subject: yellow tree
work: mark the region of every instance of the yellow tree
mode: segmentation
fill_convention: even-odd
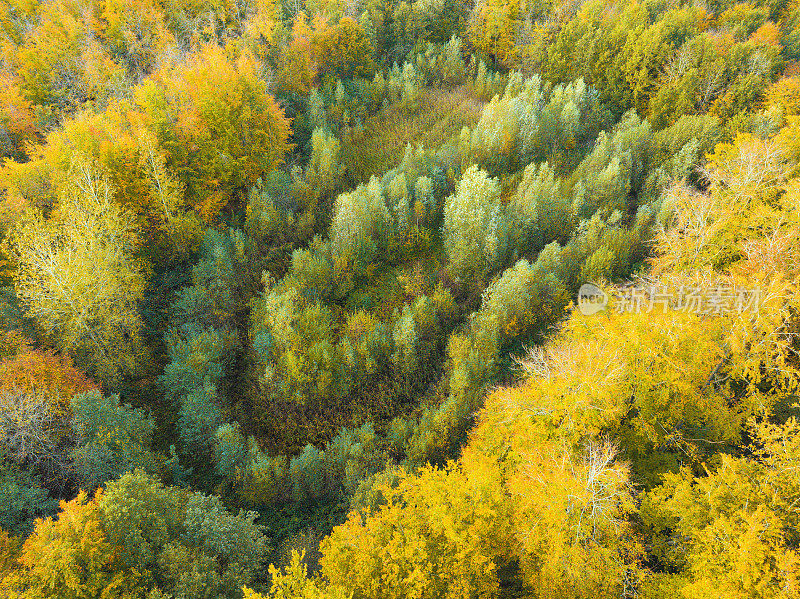
[[[687,469],[666,476],[663,484],[643,498],[641,512],[645,525],[654,531],[653,554],[671,567],[683,571],[676,575],[662,574],[652,577],[642,589],[645,598],[665,597],[667,589],[688,599],[715,597],[742,599],[754,597],[788,599],[800,596],[800,554],[797,549],[796,536],[800,513],[796,506],[800,500],[800,485],[796,474],[800,463],[800,426],[792,417],[785,425],[778,426],[764,422],[751,428],[753,443],[751,456],[740,458],[723,456],[719,467],[694,478]]]
[[[136,571],[125,571],[118,567],[118,551],[107,539],[102,529],[97,500],[89,500],[85,492],[81,492],[75,499],[69,502],[61,502],[61,511],[57,520],[50,518],[37,520],[36,529],[23,545],[19,558],[22,569],[7,576],[3,583],[7,591],[16,588],[14,596],[26,599],[62,599],[131,598],[140,596],[142,589],[137,583]]]
[[[158,3],[152,0],[145,0],[134,2],[124,2],[117,0],[107,0],[101,7],[99,18],[95,21],[97,32],[113,56],[127,65],[128,71],[136,77],[149,73],[153,69],[157,55],[171,45],[175,44],[175,38],[168,29]]]
[[[516,53],[515,36],[521,24],[519,0],[483,0],[477,3],[470,18],[470,33],[474,46],[492,58],[496,66],[500,64],[511,66]]]
[[[73,110],[86,101],[106,100],[114,82],[120,82],[124,75],[124,68],[116,64],[94,36],[81,4],[73,0],[61,0],[39,5],[39,23],[27,34],[14,59],[14,64],[21,81],[21,88],[26,99],[38,104],[52,105],[59,109]]]
[[[323,542],[322,572],[328,580],[358,596],[386,599],[418,598],[497,597],[499,590],[496,558],[508,550],[503,537],[505,515],[500,496],[470,478],[459,466],[452,465],[447,469],[424,468],[417,477],[401,473],[399,484],[394,488],[387,485],[375,488],[385,498],[385,504],[374,510],[356,511]]]
[[[4,158],[8,157],[19,160],[24,161],[27,149],[26,145],[34,141],[38,133],[35,122],[33,105],[23,97],[18,83],[15,79],[8,76],[0,76],[0,157]]]
[[[143,124],[156,134],[159,143],[166,153],[166,165],[184,185],[187,202],[203,219],[210,219],[238,192],[278,166],[289,149],[290,121],[266,89],[266,84],[260,76],[261,65],[250,52],[245,50],[235,59],[219,46],[209,45],[181,62],[166,64],[134,90],[135,101],[143,114]]]
[[[16,265],[15,285],[17,293],[25,304],[27,313],[48,333],[63,352],[73,356],[77,363],[105,380],[133,371],[140,357],[140,337],[141,321],[136,307],[144,292],[143,268],[132,255],[138,243],[131,217],[112,202],[112,190],[107,180],[98,176],[94,166],[84,163],[74,166],[71,183],[62,195],[57,211],[47,220],[39,213],[32,211],[13,229],[6,243],[7,251]]]
[[[329,77],[331,80],[358,77],[371,77],[374,73],[376,68],[373,59],[374,49],[366,33],[354,20],[348,17],[343,17],[335,27],[327,28],[320,24],[325,21],[315,19],[315,32],[311,41],[314,56],[318,58],[320,75]]]

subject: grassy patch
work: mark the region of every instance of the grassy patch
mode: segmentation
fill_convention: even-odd
[[[471,94],[466,86],[453,89],[426,88],[422,93],[415,107],[410,108],[397,104],[385,108],[367,119],[362,126],[351,130],[343,136],[341,155],[346,168],[345,178],[350,188],[367,181],[373,175],[380,175],[401,163],[407,143],[421,144],[428,148],[437,148],[458,135],[464,126],[474,127],[477,123],[484,103]]]

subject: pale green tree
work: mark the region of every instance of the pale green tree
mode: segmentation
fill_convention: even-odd
[[[329,194],[339,187],[344,168],[339,159],[340,147],[340,142],[330,131],[322,128],[316,127],[311,135],[312,149],[311,156],[306,173],[306,178],[308,182],[321,197]]]
[[[500,201],[500,186],[498,181],[476,166],[472,166],[467,170],[456,188],[456,192],[447,198],[445,203],[443,233],[445,247],[453,272],[467,284],[483,276],[499,263],[504,252],[505,240],[502,207]]]
[[[141,354],[140,330],[142,325],[137,306],[143,295],[145,283],[141,265],[133,255],[138,243],[132,216],[124,212],[112,201],[113,191],[108,181],[90,164],[82,163],[73,167],[70,183],[61,196],[58,209],[46,220],[41,213],[31,212],[13,229],[6,244],[7,252],[16,264],[15,283],[17,295],[25,302],[27,312],[53,339],[58,348],[71,355],[80,366],[105,381],[135,370]]]

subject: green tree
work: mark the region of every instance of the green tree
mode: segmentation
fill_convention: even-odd
[[[73,428],[76,439],[76,446],[71,453],[77,483],[84,489],[91,491],[107,481],[116,479],[126,472],[139,468],[152,472],[158,471],[161,464],[150,448],[155,424],[152,419],[145,416],[142,411],[127,404],[121,404],[118,395],[104,396],[97,390],[76,395],[72,398]]]
[[[311,43],[315,53],[319,58],[319,69],[320,75],[331,80],[358,77],[372,77],[376,67],[372,57],[374,51],[368,36],[352,18],[343,17],[337,25],[317,32],[312,36]]]
[[[457,186],[454,194],[445,200],[443,231],[444,243],[452,271],[468,286],[473,284],[497,267],[505,257],[507,235],[502,207],[500,200],[500,187],[498,181],[490,177],[476,166],[472,166],[464,174]]]

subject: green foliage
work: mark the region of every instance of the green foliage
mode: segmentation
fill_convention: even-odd
[[[310,445],[306,445],[301,454],[291,459],[289,470],[289,476],[292,487],[292,499],[297,502],[303,502],[318,499],[322,496],[325,490],[324,470],[322,466],[323,460],[323,453]]]
[[[601,133],[591,153],[577,168],[571,177],[575,182],[573,197],[573,211],[578,218],[588,218],[598,210],[604,215],[610,214],[615,210],[625,213],[631,209],[629,195],[632,191],[641,189],[647,172],[650,149],[652,142],[652,133],[647,122],[640,119],[632,112],[628,112],[610,134]]]
[[[331,227],[331,247],[334,259],[352,263],[356,271],[366,268],[387,250],[388,238],[392,225],[392,218],[387,209],[380,182],[377,178],[372,177],[368,185],[361,185],[352,192],[341,194],[337,199]]]
[[[423,74],[425,82],[429,84],[437,84],[456,85],[464,83],[467,78],[466,67],[462,54],[462,40],[454,34],[447,43],[439,45],[428,42],[424,50],[419,52],[414,59],[414,63],[419,71]],[[420,3],[415,3],[415,7]]]
[[[549,90],[537,75],[523,81],[521,73],[513,72],[503,95],[494,97],[484,109],[480,121],[471,135],[470,154],[479,164],[484,164],[494,173],[509,172],[534,160],[548,160],[560,175],[569,172],[583,156],[586,148],[598,133],[609,124],[610,116],[604,106],[599,102],[597,93],[580,79],[565,85],[557,85]]]
[[[254,524],[255,512],[239,512],[238,516],[228,512],[216,497],[165,486],[138,470],[108,484],[97,503],[102,524],[109,541],[120,548],[120,562],[149,572],[150,588],[157,580],[161,590],[174,596],[188,599],[200,591],[220,597],[241,597],[241,585],[251,584],[267,548],[262,528]]]
[[[323,465],[326,483],[330,492],[335,495],[340,494],[348,497],[352,495],[362,480],[379,471],[385,466],[388,457],[381,449],[381,441],[375,432],[371,424],[366,424],[358,429],[341,429],[337,435],[326,445],[323,457]]]
[[[315,129],[325,129],[327,123],[324,103],[319,93],[318,88],[313,88],[311,91],[308,103],[308,118],[311,126]]]
[[[76,437],[76,446],[71,452],[77,483],[84,489],[93,490],[107,481],[115,479],[126,472],[139,468],[149,472],[160,470],[160,461],[150,450],[155,423],[141,411],[126,404],[121,404],[118,395],[104,396],[97,390],[73,396],[71,403],[73,418],[72,426]]]
[[[254,239],[261,241],[259,228],[256,222],[250,219],[248,231],[253,238],[249,237],[241,229],[233,229],[223,232],[210,229],[205,233],[200,250],[199,261],[192,269],[192,284],[179,291],[173,304],[171,321],[177,325],[191,324],[218,328],[228,323],[236,311],[249,300],[260,280],[259,262]],[[257,214],[253,218],[262,217]]]
[[[20,469],[7,463],[3,463],[0,473],[0,526],[4,531],[8,531],[15,535],[25,537],[33,530],[34,520],[51,515],[57,510],[58,503],[32,474],[28,470]]]
[[[291,239],[297,227],[302,225],[302,220],[296,218],[294,206],[286,206],[285,198],[273,199],[268,190],[258,184],[250,189],[245,214],[244,230],[249,238],[258,246],[272,248],[279,248]],[[241,264],[237,264],[237,270],[256,270]],[[253,249],[251,245],[246,252],[250,258],[255,258]]]
[[[340,143],[330,132],[316,127],[313,132],[311,140],[312,146],[311,156],[306,171],[306,179],[321,197],[326,197],[337,190],[340,186],[343,171],[343,167],[339,161]]]
[[[546,162],[539,165],[532,163],[526,168],[516,193],[509,203],[508,211],[513,230],[518,239],[516,246],[521,253],[538,250],[553,241],[564,242],[572,230],[572,208],[568,199],[562,189],[563,183],[556,177],[552,168]]]
[[[290,281],[285,281],[254,302],[251,317],[251,334],[258,348],[257,367],[264,391],[260,401],[267,401],[271,398],[303,404],[317,405],[345,397],[352,383],[343,347],[335,342],[333,315],[329,308],[316,299],[309,299],[300,294],[297,287],[289,286]]]
[[[473,165],[464,174],[457,186],[455,193],[446,199],[444,209],[443,239],[453,274],[460,278],[466,286],[472,285],[499,266],[505,257],[507,249],[507,232],[502,207],[500,203],[500,188],[497,180],[489,177],[486,172]]]
[[[167,397],[177,400],[196,389],[214,386],[222,376],[228,360],[237,340],[234,333],[228,330],[203,329],[196,326],[186,325],[181,329],[172,331],[167,341],[171,361],[165,367],[160,379]]]
[[[208,454],[211,448],[217,428],[222,422],[222,416],[217,401],[215,387],[204,386],[196,388],[180,399],[180,408],[178,414],[178,431],[184,453],[192,456],[196,459]]]
[[[236,480],[237,470],[243,468],[248,457],[247,444],[245,437],[240,432],[238,423],[225,423],[218,427],[215,433],[214,452],[214,463],[216,472],[230,480]]]

